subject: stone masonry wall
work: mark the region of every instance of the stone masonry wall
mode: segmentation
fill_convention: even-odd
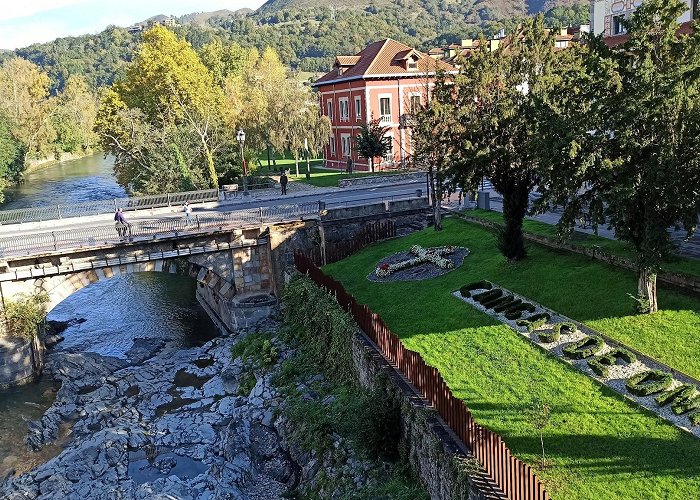
[[[22,341],[0,337],[0,391],[12,386],[31,382],[41,373],[43,366],[44,349],[41,340],[37,337],[27,341]]]
[[[353,340],[353,357],[361,385],[368,388],[381,388],[400,402],[402,423],[402,445],[407,454],[410,466],[430,495],[431,500],[480,500],[505,498],[489,479],[476,461],[468,457],[468,451],[447,426],[417,393],[415,389],[390,366],[363,332],[359,332]]]
[[[391,183],[400,183],[425,181],[426,177],[426,172],[413,172],[409,173],[385,175],[365,176],[339,180],[339,188],[366,186],[371,185]]]

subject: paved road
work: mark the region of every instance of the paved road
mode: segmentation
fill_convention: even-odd
[[[248,200],[240,194],[234,199],[218,203],[193,204],[193,216],[203,216],[210,214],[253,208],[323,201],[327,208],[364,205],[382,200],[403,199],[415,196],[419,188],[425,196],[426,187],[424,182],[406,182],[394,184],[343,189],[335,188],[314,188],[309,185],[307,190],[300,186],[293,192],[284,197],[279,192],[253,193]],[[0,226],[0,237],[9,237],[79,228],[98,227],[114,224],[112,213],[86,218],[74,218],[32,223],[15,224]],[[184,214],[179,206],[161,209],[126,212],[126,218],[131,222],[170,218],[183,218]]]

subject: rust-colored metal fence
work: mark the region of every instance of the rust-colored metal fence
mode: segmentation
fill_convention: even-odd
[[[392,220],[378,221],[371,224],[367,224],[357,233],[352,236],[349,241],[343,241],[340,243],[326,242],[325,255],[325,263],[320,250],[316,249],[311,252],[312,261],[317,265],[330,264],[343,259],[357,252],[372,243],[396,236],[397,232],[396,226],[396,222]]]
[[[324,288],[337,299],[338,303],[350,313],[360,327],[377,345],[386,359],[404,375],[436,410],[455,433],[466,445],[488,474],[508,498],[514,500],[548,500],[549,496],[530,467],[512,455],[502,438],[497,434],[477,424],[463,401],[453,395],[437,369],[428,365],[419,353],[406,349],[397,335],[391,332],[380,316],[372,312],[367,305],[359,304],[355,298],[344,289],[343,285],[324,273],[305,255],[298,253],[294,255],[296,268],[302,273],[307,275],[319,286]]]

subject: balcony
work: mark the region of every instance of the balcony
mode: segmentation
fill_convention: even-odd
[[[381,115],[379,119],[379,122],[382,124],[390,124],[392,123],[392,119],[391,115]]]

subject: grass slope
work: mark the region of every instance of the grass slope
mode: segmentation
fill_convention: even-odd
[[[466,401],[478,421],[502,435],[515,454],[535,466],[540,452],[539,437],[522,416],[530,401],[536,396],[553,406],[553,425],[545,430],[544,442],[551,465],[538,473],[554,499],[646,498],[686,499],[700,497],[700,441],[681,431],[542,351],[504,325],[450,296],[449,292],[469,282],[486,278],[583,322],[695,376],[700,377],[700,302],[670,291],[660,290],[661,313],[650,317],[630,316],[632,304],[626,294],[635,292],[635,275],[581,257],[556,253],[531,245],[527,261],[515,265],[509,264],[496,252],[494,235],[481,227],[448,218],[441,233],[429,230],[369,247],[349,259],[327,266],[326,270],[343,282],[347,289],[381,315],[408,347],[421,353],[428,362],[439,369],[455,394]],[[472,252],[460,269],[430,281],[376,284],[365,279],[379,260],[414,244],[433,246],[451,244],[468,246]]]

